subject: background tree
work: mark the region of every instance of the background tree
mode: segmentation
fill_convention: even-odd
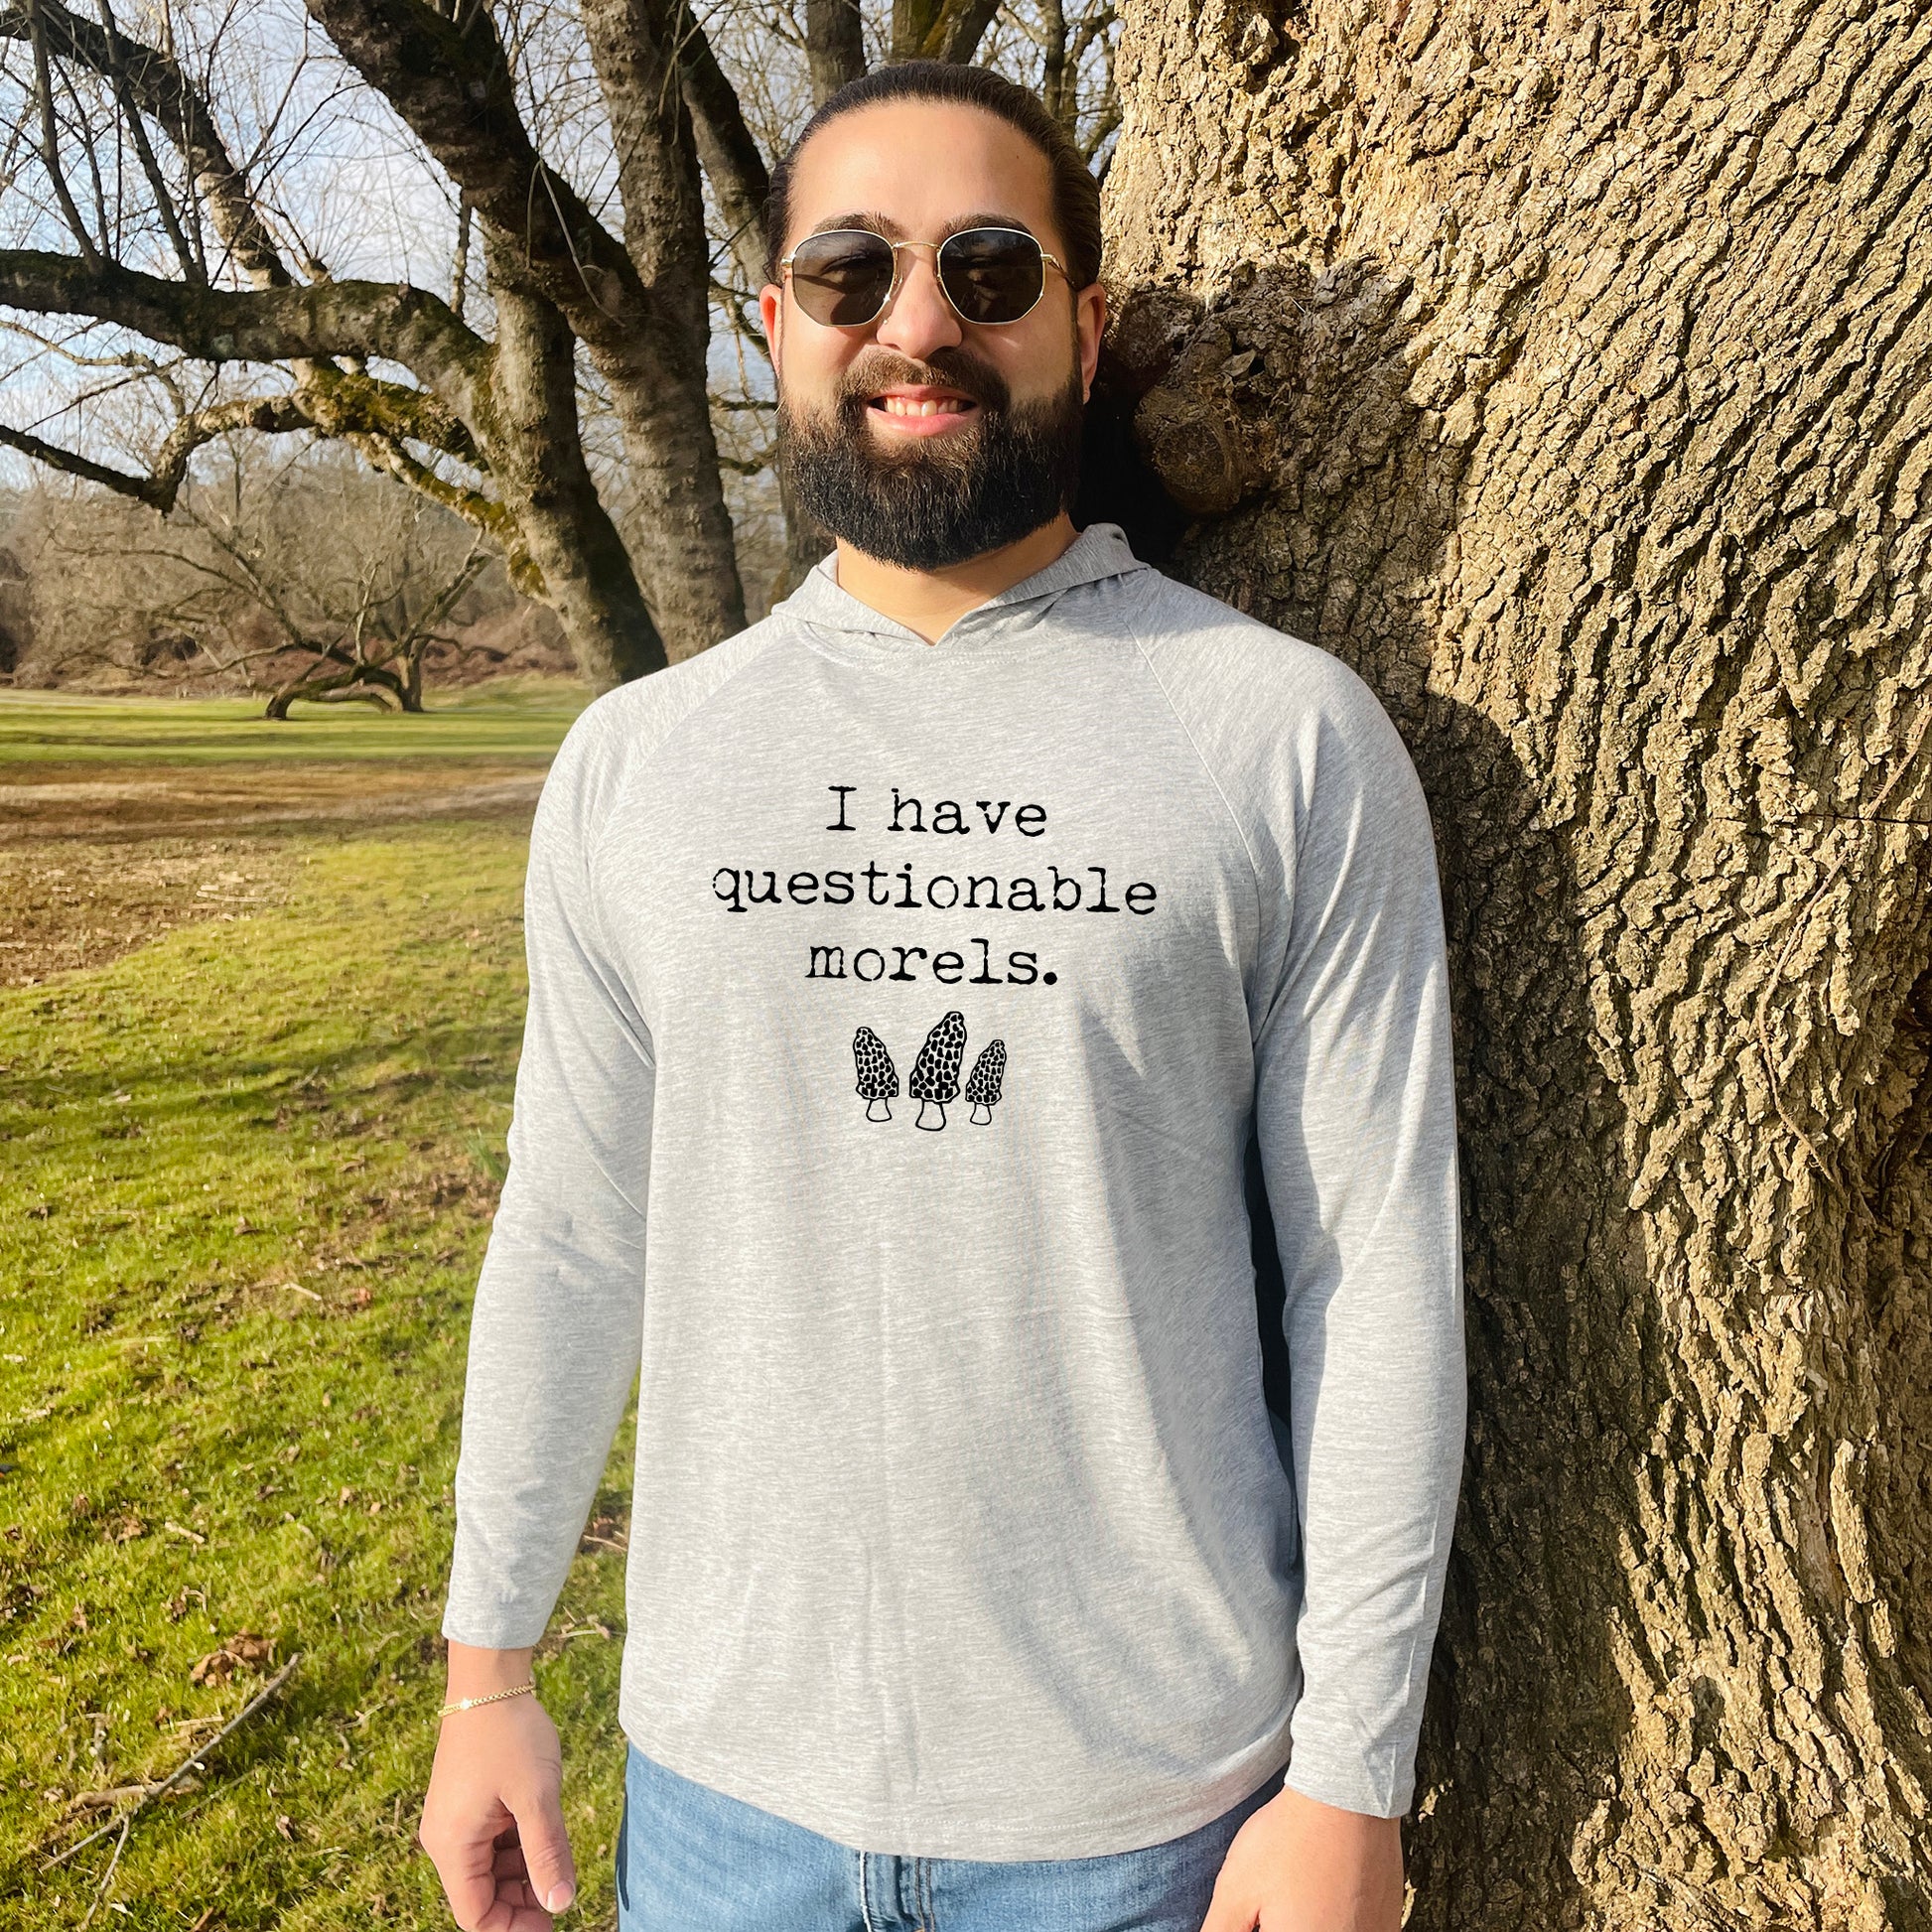
[[[121,684],[246,690],[267,695],[269,717],[283,717],[293,702],[363,702],[405,711],[422,709],[425,660],[438,643],[461,658],[480,621],[504,618],[519,602],[481,536],[449,510],[365,468],[338,445],[305,456],[266,441],[231,435],[211,447],[165,519],[122,494],[52,478],[22,494],[7,529],[8,551],[30,588],[25,628],[33,643],[18,669],[29,685],[67,684],[118,672]]]
[[[1124,305],[1108,371],[1144,454],[1187,515],[1167,567],[1347,659],[1377,688],[1414,752],[1435,811],[1453,954],[1473,1398],[1467,1472],[1410,1839],[1417,1927],[1922,1930],[1932,1923],[1932,926],[1928,897],[1932,709],[1924,567],[1932,525],[1932,252],[1925,249],[1932,11],[1921,5],[1466,5],[1145,1],[1124,24],[1122,134],[1106,197],[1110,265]]]
[[[0,119],[11,120],[10,188],[0,244],[0,306],[21,313],[22,375],[54,388],[29,421],[9,413],[0,444],[169,512],[201,448],[231,431],[339,440],[468,521],[501,551],[514,583],[558,613],[587,677],[601,687],[692,653],[736,629],[830,546],[778,498],[769,474],[772,383],[755,307],[763,267],[759,220],[770,161],[829,89],[876,58],[979,58],[1041,84],[1102,170],[1114,130],[1111,0],[1018,0],[1001,16],[989,0],[901,0],[875,18],[843,0],[724,8],[701,20],[685,0],[592,0],[568,13],[537,0],[325,0],[154,1],[138,20],[119,21],[111,1],[0,0]],[[71,420],[65,442],[42,432],[68,405],[140,385],[150,406],[137,432]],[[728,479],[750,516],[762,580],[748,603]],[[433,284],[418,271],[426,259],[452,264]]]

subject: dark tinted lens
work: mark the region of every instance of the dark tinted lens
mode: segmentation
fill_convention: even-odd
[[[967,229],[946,239],[937,254],[942,287],[964,318],[979,324],[998,324],[1016,321],[1037,303],[1043,287],[1043,259],[1038,241],[1022,231],[997,228]]]
[[[893,280],[893,250],[881,237],[859,230],[833,230],[805,238],[793,252],[791,267],[794,296],[805,313],[817,322],[831,326],[857,326],[873,320],[883,305]]]

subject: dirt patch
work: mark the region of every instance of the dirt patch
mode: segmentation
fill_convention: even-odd
[[[531,809],[545,775],[527,762],[465,761],[293,760],[278,762],[185,765],[35,762],[0,768],[0,847],[77,839],[166,837],[326,822],[340,824]]]
[[[51,974],[103,964],[182,925],[238,915],[242,909],[278,903],[287,893],[294,858],[284,841],[259,839],[192,840],[156,839],[95,844],[67,840],[37,847],[0,847],[0,986],[36,985]]]
[[[305,825],[349,826],[444,816],[481,816],[531,811],[545,774],[528,763],[468,759],[452,762],[353,760],[165,766],[151,763],[40,762],[0,768],[0,986],[36,985],[52,974],[102,965],[183,925],[237,916],[285,898],[296,869],[296,835]]]

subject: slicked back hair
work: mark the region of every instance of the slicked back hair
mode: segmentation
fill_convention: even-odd
[[[883,101],[912,98],[971,105],[997,115],[1028,139],[1049,162],[1054,219],[1065,251],[1065,266],[1072,289],[1079,290],[1099,280],[1102,247],[1099,186],[1064,129],[1030,90],[989,69],[975,66],[928,60],[913,60],[881,67],[846,83],[822,102],[771,175],[763,210],[766,280],[776,282],[789,220],[790,190],[797,160],[808,141],[829,122],[857,108]]]

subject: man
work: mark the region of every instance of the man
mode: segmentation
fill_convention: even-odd
[[[1403,1899],[1400,1839],[1459,1479],[1464,1396],[1450,1033],[1433,830],[1412,762],[1375,697],[1340,661],[1151,570],[1110,523],[1071,524],[1081,418],[1106,319],[1094,183],[1035,101],[982,69],[910,64],[868,74],[823,105],[773,184],[762,313],[779,381],[781,462],[838,548],[759,625],[589,707],[560,752],[534,823],[526,903],[531,992],[505,1188],[476,1300],[447,1618],[452,1704],[443,1725],[422,1832],[463,1927],[521,1932],[570,1901],[557,1738],[528,1675],[641,1362],[621,1713],[628,1744],[618,1922],[635,1932],[1395,1932]],[[1282,1255],[1293,1413],[1278,1432],[1264,1403],[1241,1161],[1254,1128]]]

